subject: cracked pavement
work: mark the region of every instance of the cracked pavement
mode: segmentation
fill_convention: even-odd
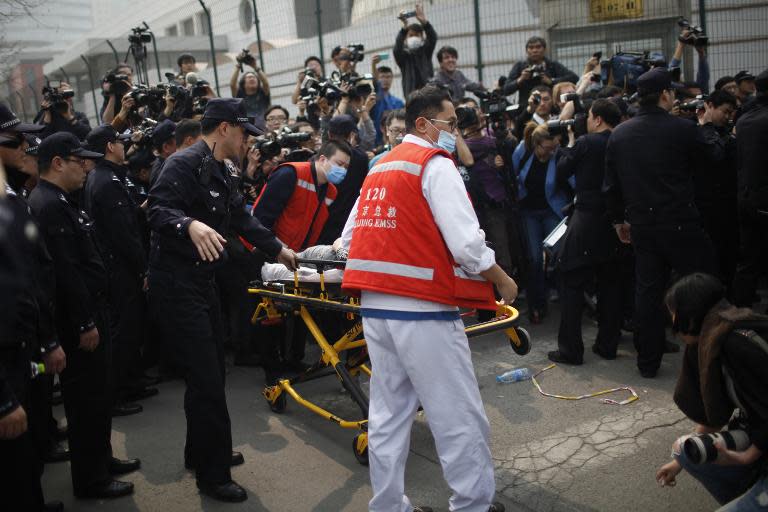
[[[635,367],[630,335],[625,335],[616,361],[604,361],[588,351],[583,367],[558,366],[539,378],[545,391],[563,394],[580,394],[623,385],[633,386],[641,399],[626,406],[606,405],[598,399],[567,401],[540,396],[531,382],[496,384],[494,376],[516,366],[527,366],[535,371],[549,364],[545,353],[556,347],[557,307],[542,326],[527,326],[534,341],[530,355],[518,357],[500,335],[494,334],[470,340],[473,359],[491,429],[491,451],[494,459],[498,499],[511,511],[703,511],[717,509],[716,502],[690,477],[682,473],[675,488],[660,488],[655,481],[655,470],[668,460],[672,441],[692,426],[674,405],[671,397],[682,354],[666,354],[658,379],[642,380]],[[135,496],[111,502],[83,502],[72,499],[68,464],[47,465],[44,477],[45,498],[63,500],[68,510],[151,511],[241,510],[283,512],[366,511],[371,492],[366,468],[357,464],[350,450],[355,433],[315,416],[289,399],[285,414],[273,415],[260,395],[263,375],[260,369],[230,368],[227,389],[235,449],[243,452],[247,463],[233,469],[233,478],[248,490],[249,500],[240,505],[223,504],[198,496],[193,475],[183,469],[182,458],[184,438],[183,385],[178,381],[160,384],[160,395],[145,401],[143,414],[113,420],[113,444],[116,456],[141,457],[142,469],[123,478],[136,484]],[[443,481],[437,455],[424,416],[420,413],[414,425],[406,476],[406,490],[413,503],[432,506],[437,512],[445,512],[450,491]],[[358,419],[359,412],[338,382],[326,378],[298,388],[308,398],[346,419]],[[585,318],[585,343],[588,348],[595,334],[595,327]],[[58,406],[54,415],[63,417],[63,410]],[[626,397],[625,392],[611,398]]]

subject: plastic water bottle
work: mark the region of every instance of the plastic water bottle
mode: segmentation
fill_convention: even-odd
[[[527,380],[531,379],[531,373],[528,368],[524,367],[525,368],[517,368],[506,372],[501,375],[498,375],[496,378],[497,383],[510,383]]]

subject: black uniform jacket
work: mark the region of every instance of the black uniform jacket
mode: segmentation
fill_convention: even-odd
[[[271,257],[277,256],[283,247],[272,233],[246,211],[244,198],[237,188],[237,170],[215,160],[206,142],[203,140],[173,155],[166,160],[161,174],[150,190],[149,201],[149,221],[152,232],[150,267],[171,270],[178,268],[211,267],[223,263],[226,255],[213,264],[202,262],[197,250],[189,237],[188,229],[193,219],[202,222],[224,236],[231,230]]]

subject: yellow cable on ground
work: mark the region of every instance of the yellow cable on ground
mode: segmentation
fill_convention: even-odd
[[[619,405],[625,405],[633,402],[639,399],[639,397],[633,388],[627,386],[608,389],[588,394],[576,396],[566,396],[553,394],[543,391],[536,377],[546,371],[556,367],[556,364],[552,364],[535,373],[531,379],[533,383],[541,394],[545,396],[555,398],[567,400],[580,400],[622,391],[627,391],[632,394],[630,397],[622,401],[618,401],[611,399],[605,398],[601,400],[604,404]]]

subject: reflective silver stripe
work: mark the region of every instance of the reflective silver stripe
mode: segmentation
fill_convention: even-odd
[[[327,206],[329,206],[333,203],[333,199],[327,198],[325,198],[325,202]]]
[[[398,170],[417,176],[421,176],[422,166],[408,161],[390,161],[385,163],[377,164],[371,169],[368,174]]]
[[[478,275],[469,274],[459,267],[454,267],[454,275],[459,278],[463,279],[467,279],[475,281],[486,281],[482,276]]]
[[[300,187],[313,192],[317,192],[314,184],[306,181],[304,180],[298,179],[296,184]]]
[[[434,269],[414,266],[390,262],[369,260],[353,259],[349,259],[346,263],[346,270],[353,270],[380,273],[431,281],[433,279]]]

